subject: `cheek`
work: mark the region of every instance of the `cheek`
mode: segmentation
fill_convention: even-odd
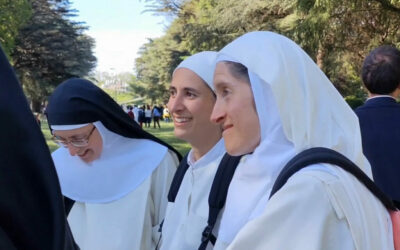
[[[246,149],[246,151],[251,152],[258,146],[261,138],[260,127],[259,119],[254,107],[250,102],[248,105],[243,105],[239,111],[238,109],[235,118],[235,120],[239,121],[239,127],[241,143]]]

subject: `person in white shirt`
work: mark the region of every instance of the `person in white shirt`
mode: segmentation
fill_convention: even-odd
[[[154,249],[159,238],[157,230],[164,217],[167,205],[167,193],[178,163],[178,153],[171,147],[157,138],[142,130],[118,105],[109,95],[89,81],[83,79],[75,78],[66,81],[58,86],[50,97],[47,112],[48,121],[55,141],[61,146],[52,155],[60,182],[62,194],[66,197],[66,208],[72,233],[77,243],[82,250],[141,250]]]
[[[210,117],[215,101],[215,95],[211,87],[214,69],[216,52],[206,51],[193,55],[182,62],[174,71],[170,88],[170,95],[168,107],[174,123],[174,132],[175,136],[190,143],[192,148],[187,156],[187,162],[189,166],[185,174],[174,202],[169,202],[162,230],[162,240],[161,249],[188,250],[197,249],[201,242],[202,232],[207,224],[208,212],[208,196],[219,164],[225,152],[224,144],[221,138],[221,126],[210,121]]]
[[[279,173],[289,160],[301,151],[315,147],[326,147],[340,152],[352,161],[371,178],[371,167],[362,153],[360,130],[356,116],[324,74],[311,59],[297,44],[285,37],[271,32],[250,32],[238,38],[226,46],[218,53],[214,81],[217,98],[211,118],[215,123],[223,126],[223,135],[227,152],[233,155],[245,154],[237,168],[229,187],[225,207],[221,218],[215,250],[227,249],[232,250],[250,249],[255,250],[354,250],[386,250],[393,249],[393,233],[389,213],[379,200],[360,182],[353,176],[336,166],[328,164],[314,164],[294,174],[280,190],[269,199],[271,189]]]

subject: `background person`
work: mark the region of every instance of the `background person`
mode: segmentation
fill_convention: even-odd
[[[167,192],[178,162],[176,151],[168,145],[144,131],[135,123],[128,116],[111,97],[95,85],[87,80],[75,78],[66,81],[58,86],[50,97],[47,111],[48,121],[55,139],[62,147],[58,149],[52,154],[60,181],[63,195],[68,198],[66,207],[72,232],[78,244],[83,250],[88,249],[105,250],[116,249],[120,250],[129,249],[154,249],[158,237],[157,233],[158,225],[163,219],[167,203]]]
[[[340,168],[329,164],[315,164],[294,174],[280,190],[269,200],[271,189],[278,175],[287,162],[298,153],[311,147],[326,147],[337,151],[345,155],[371,177],[370,165],[362,152],[360,132],[356,116],[331,83],[313,61],[297,44],[285,37],[271,32],[250,32],[238,38],[223,48],[219,53],[213,82],[218,97],[211,117],[214,122],[223,126],[223,135],[227,152],[233,155],[247,154],[238,166],[229,187],[226,203],[222,216],[215,250],[226,249],[236,250],[251,249],[273,250],[280,249],[290,250],[351,249],[363,250],[382,249],[393,249],[393,237],[391,221],[388,211],[366,187],[353,176]]]
[[[133,111],[133,107],[130,105],[128,105],[127,108],[128,112],[127,113],[132,120],[135,120],[134,112]]]
[[[162,128],[160,126],[160,121],[159,123],[161,116],[161,112],[159,107],[155,106],[154,106],[152,111],[153,119],[153,124],[155,129],[156,127],[156,123],[158,126],[158,128]]]
[[[145,125],[146,127],[150,127],[151,126],[152,116],[152,111],[150,105],[145,105],[144,113],[145,119]]]
[[[400,207],[400,168],[399,163],[400,159],[398,149],[400,142],[400,105],[396,101],[400,93],[400,52],[397,48],[390,46],[382,46],[373,50],[366,58],[363,64],[362,71],[362,76],[363,82],[368,91],[369,97],[363,106],[358,107],[355,111],[359,119],[362,137],[363,151],[371,164],[373,174],[375,183],[390,197],[394,200],[398,207]]]

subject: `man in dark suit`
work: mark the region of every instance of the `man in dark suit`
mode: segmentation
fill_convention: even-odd
[[[369,96],[365,104],[357,108],[355,111],[359,119],[362,137],[363,151],[365,155],[371,163],[374,180],[381,189],[395,201],[398,208],[400,204],[400,105],[395,101],[400,93],[400,51],[394,47],[390,46],[382,46],[373,50],[366,58],[363,64],[362,71],[362,79],[364,84],[368,90]]]

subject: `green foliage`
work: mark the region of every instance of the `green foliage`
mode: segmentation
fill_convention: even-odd
[[[136,63],[138,74],[137,90],[152,99],[155,93],[162,94],[168,84],[173,70],[184,57],[205,50],[218,50],[238,36],[253,30],[268,30],[283,34],[292,39],[300,45],[326,74],[343,96],[353,95],[362,98],[366,95],[359,77],[362,63],[367,53],[372,49],[383,44],[389,44],[400,45],[400,0],[344,0],[340,1],[326,0],[250,0],[246,1],[224,0],[147,0],[157,7],[149,10],[157,14],[164,14],[175,17],[168,28],[166,35],[154,41],[150,41],[144,46]],[[161,88],[155,90],[156,85]]]
[[[349,95],[351,96],[347,96],[346,95],[345,100],[353,110],[360,106],[364,104],[364,99],[363,99],[359,97],[353,96],[355,95]]]
[[[73,22],[66,19],[72,14],[68,9],[68,1],[34,0],[30,0],[32,8],[32,15],[25,25],[20,29],[12,56],[14,63],[14,67],[19,75],[25,92],[27,96],[32,102],[34,110],[37,111],[40,105],[51,92],[55,86],[67,79],[73,77],[84,77],[95,65],[96,59],[93,55],[92,50],[94,46],[94,40],[83,34],[84,27],[79,23]]]
[[[14,46],[15,39],[18,34],[19,28],[30,18],[31,14],[31,9],[30,5],[27,0],[0,0],[0,42],[6,54],[9,56]]]

